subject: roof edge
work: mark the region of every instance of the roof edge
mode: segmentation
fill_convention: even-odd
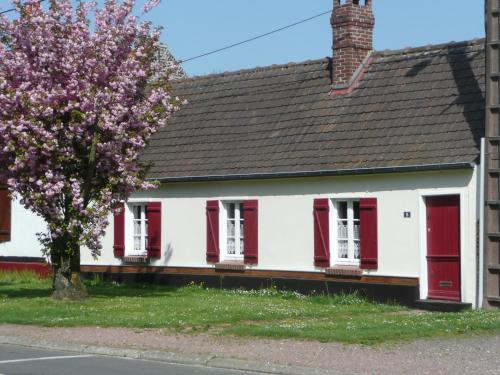
[[[220,175],[194,176],[167,177],[157,178],[149,178],[148,180],[160,181],[162,183],[191,182],[209,182],[226,181],[249,180],[277,179],[290,178],[312,177],[331,176],[365,175],[372,174],[397,173],[443,170],[468,169],[473,169],[476,163],[466,162],[458,162],[456,163],[432,164],[419,165],[397,166],[366,168],[327,170],[307,171],[287,172],[265,173],[236,174]]]
[[[485,43],[485,38],[476,38],[474,39],[457,42],[453,41],[445,43],[437,44],[431,44],[423,46],[417,47],[408,47],[400,49],[392,50],[387,50],[375,51],[374,55],[378,57],[382,57],[398,55],[402,55],[412,53],[426,52],[443,50],[453,48],[460,48],[476,46],[481,45]]]
[[[258,66],[251,68],[239,69],[241,70],[226,71],[218,73],[212,73],[204,75],[197,75],[180,79],[179,81],[183,82],[196,80],[200,80],[219,77],[230,76],[236,76],[238,75],[254,73],[276,69],[287,69],[293,67],[299,66],[319,64],[327,62],[332,58],[327,56],[322,58],[305,60],[306,61],[291,62],[280,64],[275,64],[264,66]]]
[[[280,64],[274,64],[266,66],[261,66],[231,71],[227,71],[203,75],[199,75],[178,79],[177,82],[182,82],[195,81],[219,77],[230,76],[234,76],[259,72],[277,69],[285,69],[300,65],[310,65],[324,63],[330,61],[332,58],[327,56],[322,58],[314,59],[298,62],[291,62]],[[410,47],[392,50],[376,50],[372,52],[372,57],[384,57],[408,54],[413,53],[444,50],[450,48],[460,48],[484,44],[486,38],[476,38],[474,39],[457,42],[453,41],[439,44],[432,44],[416,47]]]

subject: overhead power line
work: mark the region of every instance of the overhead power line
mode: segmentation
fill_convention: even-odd
[[[331,14],[332,10],[329,10],[301,20],[296,22],[262,34],[253,37],[230,45],[195,56],[185,59],[180,60],[179,63],[184,63],[210,55],[232,48],[236,47],[276,33],[293,27],[312,20],[320,17],[327,14]],[[0,15],[14,11],[18,9],[12,8],[7,10],[0,12]],[[39,0],[40,4],[46,0]]]
[[[16,11],[16,9],[14,8],[9,9],[4,11],[1,11],[0,14],[1,15],[14,11]]]
[[[227,46],[192,57],[186,59],[180,60],[180,63],[184,63],[210,55],[232,48],[241,45],[273,34],[309,21],[327,14],[331,14],[332,10],[330,10],[313,16],[288,25],[271,31],[236,43]]]
[[[3,11],[0,12],[0,16],[1,15],[11,12],[16,11],[18,10],[16,8],[13,8]],[[41,3],[45,1],[46,0],[39,0],[38,3]]]

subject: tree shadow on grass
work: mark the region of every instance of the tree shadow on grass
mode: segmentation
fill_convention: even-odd
[[[145,298],[153,298],[169,296],[178,296],[180,291],[182,288],[177,287],[159,286],[148,284],[138,284],[114,285],[110,283],[109,285],[89,286],[88,288],[89,296],[93,297],[102,298],[138,297]]]
[[[4,289],[0,287],[0,297],[5,298],[13,299],[26,298],[39,298],[48,297],[52,294],[52,290],[50,288],[44,289],[31,288],[13,289]]]
[[[178,296],[182,294],[179,287],[172,287],[149,285],[114,285],[110,283],[97,286],[87,285],[89,297],[96,298],[113,298],[130,297],[153,298],[172,296]],[[8,283],[0,282],[0,298],[7,298],[12,299],[27,298],[25,299],[50,297],[52,294],[52,290],[50,286],[44,288],[28,287],[17,287],[12,283]]]

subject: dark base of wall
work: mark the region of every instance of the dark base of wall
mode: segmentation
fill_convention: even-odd
[[[259,289],[273,287],[280,289],[293,290],[303,294],[327,294],[332,295],[336,294],[357,292],[373,301],[382,302],[397,302],[411,307],[419,297],[419,285],[403,285],[330,280],[318,280],[297,278],[261,277],[238,275],[204,275],[153,273],[122,273],[100,272],[84,272],[84,277],[89,278],[99,275],[105,279],[123,283],[154,283],[175,286],[183,286],[193,283],[202,284],[207,287],[234,289],[238,288],[249,289]]]
[[[472,309],[472,304],[470,303],[457,302],[453,301],[439,300],[433,300],[425,299],[423,300],[417,300],[415,304],[417,308],[424,310],[430,311],[449,312],[458,312]]]

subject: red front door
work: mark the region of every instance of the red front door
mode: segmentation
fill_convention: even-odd
[[[448,196],[438,196],[426,198],[427,214],[427,260],[428,282],[428,299],[435,299],[461,301],[460,290],[460,208],[460,198],[457,194]]]

